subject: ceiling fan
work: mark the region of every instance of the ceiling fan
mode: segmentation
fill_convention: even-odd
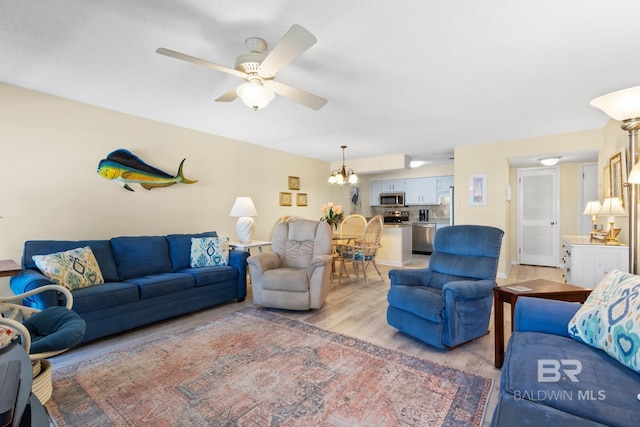
[[[282,83],[275,80],[276,74],[294,59],[316,43],[316,37],[300,25],[293,25],[276,45],[268,54],[264,53],[267,48],[267,44],[262,38],[252,37],[246,40],[249,51],[236,57],[234,68],[230,68],[166,48],[157,48],[157,53],[204,66],[242,78],[247,81],[217,98],[217,102],[232,102],[239,96],[247,106],[256,110],[264,107],[278,94],[288,98],[317,111],[326,104],[327,100],[315,95]]]

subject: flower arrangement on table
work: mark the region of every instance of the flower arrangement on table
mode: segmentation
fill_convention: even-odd
[[[331,226],[335,229],[337,229],[339,223],[342,218],[343,214],[343,209],[341,205],[335,205],[331,202],[322,205],[321,210],[323,214],[319,221],[325,221]]]

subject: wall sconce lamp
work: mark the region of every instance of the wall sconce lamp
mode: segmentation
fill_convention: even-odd
[[[255,227],[255,220],[251,217],[259,215],[250,197],[237,197],[237,198],[229,214],[232,217],[238,217],[236,224],[236,231],[238,238],[241,243],[251,243]]]
[[[621,128],[629,133],[629,146],[628,169],[632,171],[635,169],[635,159],[637,151],[638,133],[640,129],[640,86],[638,86],[607,94],[592,100],[590,104],[606,113],[609,117],[622,122]],[[628,179],[629,187],[629,200],[628,204],[629,224],[629,272],[636,275],[638,271],[636,251],[637,251],[637,223],[638,219],[637,206],[637,189],[636,185],[640,180],[637,182]],[[633,175],[635,181],[637,173]]]

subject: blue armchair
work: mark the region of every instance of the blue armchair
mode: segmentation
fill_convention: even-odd
[[[427,269],[398,269],[389,271],[390,285],[388,298],[387,320],[388,324],[411,336],[439,348],[453,347],[486,334],[489,324],[492,309],[493,295],[492,289],[497,285],[495,281],[502,239],[505,232],[495,227],[473,225],[460,225],[442,228],[435,234],[434,249]]]

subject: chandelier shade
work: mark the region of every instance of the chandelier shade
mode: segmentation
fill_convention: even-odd
[[[354,171],[350,168],[346,168],[345,163],[345,156],[344,151],[348,146],[341,146],[343,153],[343,159],[342,166],[338,169],[332,171],[328,179],[328,184],[334,184],[343,185],[347,183],[354,185],[358,183],[358,178]]]

